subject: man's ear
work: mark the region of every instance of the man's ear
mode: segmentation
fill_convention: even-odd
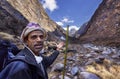
[[[25,45],[29,45],[28,44],[27,41],[28,43],[28,38],[25,38],[24,41]]]

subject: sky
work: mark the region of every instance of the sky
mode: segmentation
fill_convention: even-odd
[[[71,30],[71,28],[75,28],[77,31],[80,27],[80,26],[89,21],[92,16],[97,8],[98,8],[99,4],[103,1],[101,0],[40,0],[41,3],[49,17],[55,22],[59,25],[63,27],[65,30],[66,28],[66,26],[69,25]]]

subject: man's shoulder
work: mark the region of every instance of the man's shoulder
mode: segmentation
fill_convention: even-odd
[[[0,79],[6,79],[6,77],[9,75],[7,74],[11,75],[15,75],[16,73],[20,73],[25,72],[29,70],[29,68],[27,64],[28,63],[26,63],[22,61],[13,61],[11,62],[5,66],[5,67],[0,73]],[[5,77],[5,78],[1,78],[1,77]]]
[[[14,60],[16,61],[12,61],[7,65],[9,66],[13,66],[11,67],[18,69],[16,68],[21,69],[28,69],[28,64],[26,62],[19,60]]]

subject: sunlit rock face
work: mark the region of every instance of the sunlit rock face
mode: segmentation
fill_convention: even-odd
[[[82,42],[91,42],[97,44],[106,45],[115,46],[119,46],[120,44],[120,0],[103,0],[103,2],[99,5],[98,9],[97,9],[92,17],[88,23],[87,27],[90,27],[87,30],[86,34],[82,35],[84,36],[79,37],[81,43]]]
[[[25,18],[22,14],[13,8],[8,2],[4,0],[0,0],[0,32],[3,32],[15,35],[20,35],[21,31],[23,28],[24,26],[25,28],[25,26],[28,22],[27,18],[26,20]]]
[[[54,37],[54,39],[58,38],[63,35],[63,31],[65,31],[53,21],[52,21],[46,13],[41,4],[39,1],[40,0],[0,0],[0,17],[2,16],[2,18],[0,18],[0,25],[1,24],[0,28],[1,32],[3,28],[5,28],[8,30],[3,32],[11,31],[9,32],[12,34],[21,33],[22,29],[25,27],[28,22],[36,22],[40,24],[49,34],[49,36],[54,35],[51,37]],[[15,33],[12,32],[15,31]],[[9,28],[8,26],[9,24]]]

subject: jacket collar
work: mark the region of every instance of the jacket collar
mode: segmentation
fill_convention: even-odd
[[[43,76],[43,73],[41,69],[40,65],[37,64],[35,57],[31,52],[30,50],[25,47],[18,55],[19,56],[25,56],[25,62],[35,67],[37,71],[37,73],[43,77],[44,77],[45,77],[45,76]],[[45,72],[46,76],[47,77],[46,70]],[[46,79],[46,78],[45,78],[45,79]]]
[[[31,52],[30,50],[25,47],[18,55],[19,56],[25,56],[25,61],[29,64],[36,66],[37,64],[36,60],[34,56]]]

